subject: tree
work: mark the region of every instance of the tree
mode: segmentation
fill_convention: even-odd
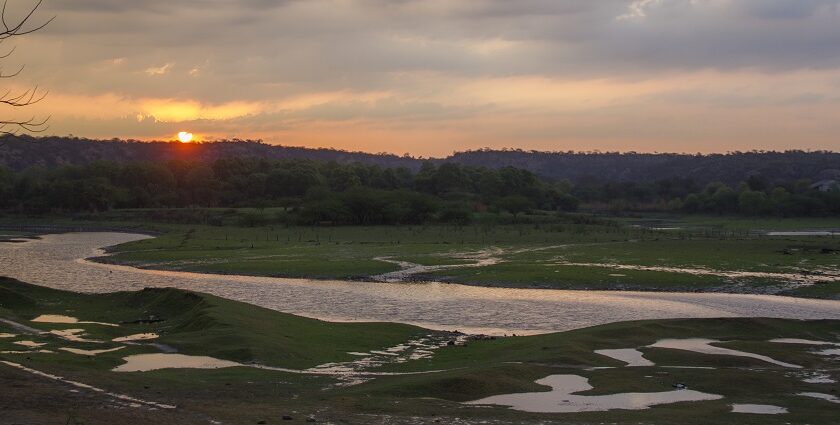
[[[526,197],[518,195],[512,195],[503,198],[498,201],[499,207],[507,211],[513,215],[515,220],[517,219],[519,214],[530,211],[533,207],[533,203]]]
[[[50,23],[54,17],[41,24],[30,25],[35,14],[41,5],[43,0],[39,0],[21,17],[10,22],[7,16],[7,9],[8,1],[4,1],[0,15],[0,45],[8,40],[38,31]],[[0,97],[0,105],[12,108],[20,108],[35,104],[43,100],[47,93],[42,93],[37,86],[23,92],[14,92],[10,89],[5,91]],[[27,119],[5,118],[0,118],[0,134],[13,134],[18,130],[30,132],[42,132],[46,130],[48,118],[40,119],[33,117]],[[0,79],[9,79],[18,76],[23,70],[24,66],[21,66],[11,73],[5,73],[0,64]],[[14,52],[15,48],[13,47],[4,53],[0,53],[0,61],[9,58]]]
[[[753,216],[760,215],[766,213],[768,209],[768,201],[767,196],[764,192],[748,190],[741,193],[738,199],[739,210],[743,214]]]

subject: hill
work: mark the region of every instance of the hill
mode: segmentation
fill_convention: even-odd
[[[771,182],[789,182],[801,179],[819,180],[840,178],[840,153],[823,151],[747,152],[701,155],[665,153],[612,153],[550,152],[484,149],[457,153],[445,158],[430,159],[435,163],[448,162],[493,168],[509,166],[526,169],[546,178],[558,180],[568,179],[574,182],[594,182],[617,181],[647,182],[678,177],[688,178],[702,185],[717,180],[733,186],[753,175],[758,175]],[[347,163],[358,162],[389,167],[405,167],[417,171],[425,159],[379,153],[351,152],[333,149],[321,149],[272,145],[250,140],[235,140],[210,143],[184,144],[173,142],[144,142],[132,140],[97,140],[63,137],[2,136],[0,140],[0,165],[17,171],[33,166],[81,165],[100,160],[119,161],[166,161],[176,159],[185,159],[208,162],[221,158],[244,157],[275,159],[297,158]]]

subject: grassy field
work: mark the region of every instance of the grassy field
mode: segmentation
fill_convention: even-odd
[[[840,380],[840,359],[815,353],[814,347],[767,342],[774,337],[840,341],[840,322],[755,319],[676,320],[620,323],[556,334],[468,341],[463,345],[443,345],[426,358],[367,365],[362,372],[391,372],[354,385],[342,386],[340,376],[304,374],[246,367],[255,364],[300,370],[327,363],[354,361],[358,356],[348,353],[384,350],[421,337],[449,339],[455,336],[397,324],[339,324],[301,318],[211,296],[167,289],[97,295],[81,295],[32,286],[10,280],[0,280],[0,318],[44,331],[83,328],[85,338],[105,341],[128,334],[156,332],[161,342],[183,354],[208,356],[238,362],[244,366],[212,370],[176,369],[126,373],[111,372],[128,355],[159,352],[149,345],[126,345],[118,351],[88,356],[61,351],[61,347],[100,349],[123,345],[118,343],[75,343],[47,334],[31,335],[0,321],[0,332],[17,335],[0,339],[0,359],[139,399],[179,406],[175,409],[128,408],[110,400],[107,395],[29,375],[0,362],[0,381],[16,390],[0,392],[3,419],[17,422],[30,417],[41,423],[113,423],[115,417],[123,423],[198,423],[220,422],[234,424],[325,422],[370,423],[452,423],[458,418],[465,423],[517,423],[535,421],[566,423],[795,423],[836,424],[837,404],[796,395],[804,391],[836,395],[840,389],[836,383],[805,383],[802,379],[813,373]],[[586,377],[594,387],[584,395],[670,391],[675,382],[685,383],[691,389],[724,396],[720,400],[659,405],[646,410],[553,414],[526,413],[502,407],[475,407],[459,403],[498,394],[548,390],[532,381],[554,374],[572,374]],[[719,338],[721,346],[757,353],[804,367],[791,370],[751,358],[702,354],[671,349],[643,348],[662,338]],[[593,352],[611,348],[639,348],[656,367],[622,367],[623,363]],[[788,408],[789,413],[778,417],[730,413],[732,403],[772,404]],[[37,323],[30,320],[41,314],[60,314],[119,325]],[[52,353],[4,353],[32,350],[13,343],[23,339],[45,344],[39,348]],[[709,367],[713,369],[688,369],[675,366]],[[153,318],[159,321],[140,323],[136,320]]]
[[[112,212],[98,221],[80,221],[67,218],[43,219],[41,223],[75,226],[136,229],[155,232],[158,237],[115,247],[107,261],[149,268],[201,272],[327,279],[376,279],[401,270],[400,261],[428,267],[416,267],[409,273],[389,276],[390,280],[437,280],[486,286],[535,287],[566,289],[621,289],[667,291],[702,291],[764,293],[840,299],[840,236],[766,236],[767,231],[840,229],[840,219],[826,218],[783,219],[753,219],[703,216],[644,216],[608,218],[580,214],[560,216],[540,215],[523,217],[520,224],[494,224],[479,217],[475,224],[460,226],[303,227],[276,225],[249,227],[126,221],[137,217],[138,212]],[[264,214],[266,221],[277,211],[263,210],[168,211],[166,216],[223,214],[226,223],[236,223],[238,215]],[[26,223],[20,219],[3,219],[0,223]],[[162,211],[141,211],[159,218]]]
[[[341,227],[288,227],[282,226],[242,227],[187,225],[168,225],[163,236],[116,247],[110,261],[144,267],[186,271],[314,278],[365,279],[400,270],[400,266],[383,258],[434,267],[420,268],[395,280],[440,280],[478,285],[570,289],[618,289],[751,292],[834,298],[840,296],[840,268],[840,237],[801,236],[793,237],[772,237],[758,233],[770,229],[812,229],[840,227],[840,220],[817,219],[763,220],[731,220],[697,217],[684,218],[691,226],[674,230],[657,230],[630,224],[626,219],[614,220],[571,215],[553,222],[503,225]],[[822,273],[817,285],[803,285],[803,275]]]

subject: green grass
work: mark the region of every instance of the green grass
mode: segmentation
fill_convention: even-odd
[[[479,226],[439,226],[353,227],[320,228],[278,227],[244,228],[197,226],[177,227],[163,236],[119,246],[107,261],[146,267],[185,271],[331,279],[358,279],[398,270],[398,266],[375,259],[385,257],[426,265],[461,265],[474,262],[462,256],[490,249],[499,260],[497,264],[480,267],[450,267],[417,277],[478,285],[572,289],[705,290],[719,291],[731,287],[746,290],[828,298],[840,296],[834,285],[823,285],[818,289],[788,291],[786,278],[732,278],[717,276],[703,276],[676,271],[624,270],[594,266],[569,266],[561,263],[590,263],[756,272],[787,273],[825,269],[836,270],[840,259],[840,238],[822,237],[773,237],[751,236],[708,237],[603,225],[561,224],[533,225]]]
[[[158,237],[117,246],[105,261],[150,268],[196,272],[324,279],[363,279],[398,270],[397,265],[375,259],[381,257],[432,266],[454,266],[411,277],[487,286],[534,287],[564,289],[622,289],[668,291],[720,291],[769,293],[820,298],[840,298],[837,280],[809,287],[791,287],[786,277],[765,278],[708,276],[676,271],[621,270],[600,266],[570,266],[562,263],[588,263],[754,272],[795,273],[826,270],[840,273],[840,237],[763,237],[765,230],[840,228],[840,218],[756,219],[701,216],[666,216],[646,215],[630,218],[607,218],[582,215],[526,217],[531,223],[498,225],[479,219],[476,224],[461,226],[288,227],[282,225],[255,227],[220,226],[124,221],[142,213],[164,214],[156,210],[144,211],[115,211],[96,222],[59,218],[53,222],[63,225],[113,226],[162,232]],[[499,263],[480,267],[456,267],[476,261],[463,256],[492,249]],[[170,212],[197,214],[274,214],[278,211],[198,209]],[[641,223],[648,226],[681,227],[676,231],[633,227]]]
[[[59,314],[73,316],[85,321],[100,321],[108,323],[129,322],[152,317],[164,320],[158,324],[109,326],[92,326],[89,331],[92,337],[106,339],[137,333],[152,332],[161,334],[160,342],[176,346],[186,354],[199,353],[237,362],[259,362],[267,365],[294,368],[305,368],[329,362],[353,360],[347,351],[365,351],[392,346],[427,331],[413,326],[376,323],[332,323],[285,314],[208,295],[200,295],[168,288],[97,295],[86,295],[67,293],[16,282],[0,281],[0,308],[15,312],[10,318],[44,330],[74,328],[80,325],[60,325],[28,322],[39,314]]]
[[[729,423],[836,423],[836,405],[795,395],[802,390],[836,395],[838,384],[807,384],[796,373],[818,371],[840,380],[840,364],[830,358],[812,353],[813,347],[767,342],[776,337],[840,341],[840,321],[805,321],[745,318],[624,322],[553,334],[468,342],[465,346],[443,347],[431,358],[391,364],[373,370],[396,372],[441,371],[414,375],[381,376],[360,385],[336,388],[332,377],[291,374],[242,367],[214,370],[171,369],[140,373],[110,373],[125,355],[154,352],[153,347],[135,346],[91,358],[62,352],[47,354],[0,354],[2,359],[140,398],[177,404],[182,411],[197,412],[227,423],[246,424],[292,412],[299,418],[314,414],[323,420],[373,423],[417,416],[451,422],[456,417],[474,421],[493,420],[525,421],[556,420],[578,423],[698,423],[724,424]],[[140,332],[159,332],[163,341],[183,353],[295,368],[353,359],[346,352],[382,349],[433,332],[407,325],[380,323],[338,324],[302,318],[212,296],[171,289],[92,295],[63,292],[0,278],[0,316],[46,330],[84,327],[91,338],[104,339]],[[586,376],[595,388],[585,394],[668,391],[675,382],[687,383],[692,389],[726,396],[724,400],[658,406],[647,410],[562,414],[531,414],[503,408],[474,408],[458,403],[498,394],[547,390],[533,382],[548,375],[565,373]],[[801,372],[747,358],[706,355],[676,350],[643,348],[660,339],[698,337],[727,341],[722,346],[757,353],[806,367]],[[630,368],[593,351],[608,348],[639,348],[656,367]],[[729,413],[730,403],[774,404],[789,408],[791,414],[775,417],[756,417]],[[39,314],[67,314],[83,320],[117,323],[121,326],[37,324],[29,321]],[[71,343],[49,336],[27,336],[53,350]],[[154,315],[163,321],[149,324],[121,323]],[[10,339],[0,339],[0,351],[18,349]],[[715,370],[673,369],[666,366],[708,366]],[[20,333],[1,323],[0,332]],[[76,344],[83,347],[102,348],[102,344]],[[614,369],[590,369],[607,366]]]

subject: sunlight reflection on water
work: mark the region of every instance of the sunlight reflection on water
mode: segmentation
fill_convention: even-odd
[[[348,321],[384,321],[410,323],[436,329],[499,334],[507,333],[528,334],[566,330],[619,321],[647,319],[754,316],[805,319],[840,319],[840,301],[817,300],[761,295],[678,293],[662,293],[491,288],[439,283],[385,283],[342,281],[323,281],[147,270],[94,263],[81,259],[102,254],[99,248],[140,239],[147,236],[117,233],[71,233],[45,236],[41,239],[15,244],[0,244],[0,274],[27,282],[55,288],[85,292],[108,292],[141,289],[145,287],[172,287],[208,293],[285,312],[327,320]]]

